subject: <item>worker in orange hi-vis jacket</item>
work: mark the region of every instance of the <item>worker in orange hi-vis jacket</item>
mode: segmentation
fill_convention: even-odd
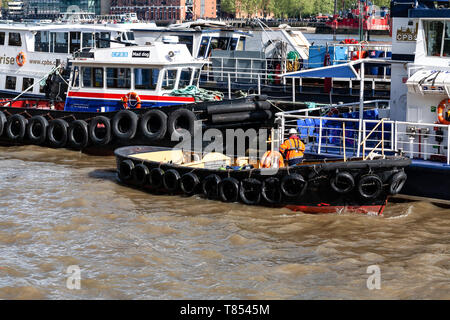
[[[297,134],[297,131],[294,127],[289,130],[290,137],[280,146],[279,151],[283,155],[289,166],[293,166],[302,161],[304,155],[305,147],[304,143],[300,139]]]

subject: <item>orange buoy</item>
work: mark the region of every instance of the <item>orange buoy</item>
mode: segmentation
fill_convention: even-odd
[[[16,57],[16,61],[17,65],[21,67],[22,66],[25,64],[26,60],[26,58],[24,52],[20,52]]]
[[[447,120],[444,115],[444,111],[450,103],[450,99],[443,99],[439,104],[437,110],[437,112],[439,123],[449,125],[450,123],[450,121]]]

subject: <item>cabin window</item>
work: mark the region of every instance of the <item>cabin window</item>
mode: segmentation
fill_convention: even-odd
[[[6,76],[5,89],[11,90],[15,90],[16,88],[16,77],[10,76]]]
[[[200,74],[200,69],[195,69],[194,73],[193,80],[192,84],[196,86],[198,86],[198,82]]]
[[[236,38],[232,38],[231,40],[230,47],[230,51],[235,51],[237,46],[238,40],[240,40]]]
[[[11,46],[20,46],[22,45],[20,33],[12,32],[9,33],[8,45]]]
[[[155,90],[158,82],[159,70],[160,69],[150,69],[134,68],[134,73],[135,89],[150,90]]]
[[[61,53],[68,53],[68,33],[59,32],[55,33],[56,32],[51,32],[50,35],[51,40],[50,44],[51,44],[50,52]]]
[[[72,83],[72,87],[78,88],[79,86],[79,67],[77,66],[75,66],[73,70],[73,76]]]
[[[94,46],[93,38],[93,34],[91,33],[83,33],[82,36],[82,47],[85,48],[93,48]]]
[[[38,31],[35,36],[35,51],[38,52],[49,52],[49,32],[47,31]]]
[[[132,41],[135,40],[134,35],[134,33],[132,32],[126,32],[127,39],[128,41]]]
[[[184,68],[181,70],[179,83],[178,88],[178,89],[182,89],[190,85],[190,82],[192,73],[192,69],[188,68]]]
[[[79,51],[81,46],[81,32],[70,32],[70,53],[74,53],[75,51]]]
[[[193,47],[193,37],[191,36],[178,36],[179,42],[181,44],[185,44],[187,47],[190,53],[193,55],[193,51],[192,53]]]
[[[81,67],[82,73],[82,79],[83,87],[88,87],[103,88],[104,79],[103,68]]]
[[[227,50],[230,39],[231,38],[224,37],[221,37],[217,38],[212,38],[211,41],[210,50]]]
[[[131,69],[127,68],[107,68],[107,87],[110,88],[125,88],[129,89],[131,86]]]
[[[426,43],[427,47],[427,56],[441,56],[442,41],[443,31],[443,23],[439,21],[424,21],[424,26]]]
[[[207,49],[209,41],[209,37],[202,37],[198,54],[197,58],[201,58],[205,57],[205,56]]]
[[[450,55],[450,21],[445,22],[444,39],[443,52],[442,56],[447,57],[449,57]]]
[[[96,47],[99,48],[108,48],[110,47],[110,43],[111,35],[109,32],[99,32],[101,33],[96,33]]]
[[[244,51],[245,49],[245,42],[246,38],[242,36],[241,36],[239,40],[238,45],[236,49],[236,51]]]
[[[5,41],[5,32],[0,32],[0,45],[4,45]]]
[[[34,78],[28,78],[24,77],[23,80],[22,91],[26,90],[27,89],[34,84]],[[32,89],[31,90],[32,92]]]
[[[164,70],[163,76],[162,89],[170,90],[174,88],[175,86],[176,79],[177,75],[177,70],[166,70],[168,69]]]

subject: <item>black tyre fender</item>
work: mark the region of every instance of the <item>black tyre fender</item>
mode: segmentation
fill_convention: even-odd
[[[95,116],[89,123],[89,137],[91,141],[95,144],[100,145],[107,145],[111,140],[111,125],[110,121],[107,117],[103,116]],[[99,124],[103,124],[105,127],[102,134],[99,133],[99,129],[97,127]]]
[[[239,195],[242,202],[249,205],[255,205],[259,203],[261,199],[261,196],[262,182],[256,179],[250,178],[246,178],[248,179],[244,179],[240,182],[240,186]]]
[[[178,171],[174,169],[169,169],[164,173],[163,178],[163,184],[164,188],[170,192],[176,192],[178,189],[179,185],[180,175]]]
[[[117,138],[122,139],[133,139],[136,133],[138,124],[138,115],[132,111],[128,110],[121,110],[115,114],[112,120],[111,124],[112,132]]]
[[[74,120],[74,121],[70,123],[68,131],[68,138],[69,144],[73,147],[77,149],[82,149],[88,146],[89,142],[89,138],[88,125],[86,121],[82,120]]]
[[[383,188],[383,183],[381,179],[376,175],[372,174],[370,174],[362,176],[358,183],[357,188],[358,191],[362,198],[367,199],[373,199],[379,196]]]
[[[133,175],[133,179],[136,184],[140,186],[143,186],[147,184],[150,171],[146,165],[141,163],[134,166]]]
[[[209,199],[216,199],[218,196],[218,192],[219,186],[221,179],[218,175],[214,174],[212,174],[208,176],[202,181],[202,191],[204,196]]]
[[[197,175],[191,172],[187,173],[185,173],[181,178],[179,184],[180,182],[180,189],[187,195],[193,195],[196,191],[199,184],[200,186],[200,181]]]
[[[263,195],[264,200],[271,204],[273,204],[280,203],[282,199],[282,194],[280,188],[280,182],[278,178],[274,177],[269,177],[263,181],[261,193],[262,197]]]
[[[152,169],[151,169],[148,177],[149,181],[149,183],[153,188],[158,189],[162,187],[163,185],[163,178],[164,172],[162,169],[158,168],[154,168]]]
[[[9,139],[16,141],[20,141],[24,138],[26,133],[27,119],[23,116],[19,114],[15,114],[9,117],[8,118],[6,124],[6,134]]]
[[[330,180],[330,184],[332,189],[338,193],[343,194],[345,194],[351,191],[352,191],[355,186],[355,182],[353,177],[349,172],[343,171],[341,172],[337,172]]]
[[[128,159],[120,162],[118,175],[121,181],[126,182],[132,179],[133,177],[133,172],[135,167],[134,162]]]
[[[7,119],[7,118],[4,113],[0,111],[0,136],[2,135],[6,125]]]
[[[147,140],[152,141],[161,140],[165,135],[167,131],[167,115],[163,111],[156,109],[146,112],[142,117],[139,122],[139,129],[143,138]]]
[[[390,180],[389,191],[389,192],[391,195],[395,195],[399,193],[403,187],[407,179],[407,176],[405,172],[404,171],[400,171],[400,172],[395,173]]]
[[[28,123],[26,131],[27,132],[27,136],[31,143],[38,144],[42,144],[46,141],[47,135],[47,130],[49,123],[47,119],[43,116],[39,115],[31,117],[28,121]]]
[[[47,138],[48,142],[51,147],[59,148],[63,147],[67,144],[68,138],[68,129],[69,125],[65,120],[61,119],[55,119],[51,121],[50,122],[47,129]]]
[[[295,173],[283,177],[281,180],[280,184],[280,188],[281,190],[284,195],[290,198],[294,198],[303,196],[307,188],[307,182],[303,177],[301,174],[297,174]]]
[[[168,121],[167,129],[169,134],[169,138],[177,140],[183,136],[179,129],[184,129],[188,131],[193,137],[194,133],[194,127],[196,119],[195,114],[191,111],[187,109],[178,109],[169,114]]]
[[[218,189],[220,199],[225,202],[237,202],[239,198],[239,181],[234,178],[230,177],[229,177],[222,179],[219,185],[219,191]]]

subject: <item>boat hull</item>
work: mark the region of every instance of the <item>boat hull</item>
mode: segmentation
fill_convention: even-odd
[[[132,146],[117,149],[115,153],[117,164],[118,179],[123,183],[130,186],[157,193],[184,194],[180,189],[167,190],[163,187],[154,185],[145,177],[140,180],[131,173],[125,175],[124,164],[143,165],[150,171],[155,168],[164,172],[171,170],[175,170],[180,179],[186,174],[194,172],[199,182],[195,194],[199,194],[207,198],[231,202],[239,202],[252,205],[259,205],[273,207],[286,207],[292,210],[313,213],[330,213],[347,211],[376,214],[382,214],[384,208],[388,199],[391,181],[396,174],[403,171],[406,166],[410,164],[410,160],[402,157],[396,157],[374,160],[367,160],[357,159],[349,161],[337,160],[306,160],[300,165],[279,169],[275,172],[257,169],[242,170],[193,168],[187,166],[137,159],[136,154],[169,150],[170,149],[146,146]],[[333,187],[331,182],[338,173],[350,175],[354,186],[345,191],[341,188]],[[225,179],[233,178],[239,187],[234,191],[240,194],[232,197],[233,201],[223,194],[220,185]],[[217,184],[208,189],[202,188],[211,176],[215,176],[215,180]],[[379,181],[379,189],[375,184],[372,191],[367,192],[366,187],[371,188],[368,176]],[[246,192],[251,192],[252,200],[247,199]],[[294,188],[289,189],[288,183],[294,182]],[[218,189],[211,194],[208,191]]]

